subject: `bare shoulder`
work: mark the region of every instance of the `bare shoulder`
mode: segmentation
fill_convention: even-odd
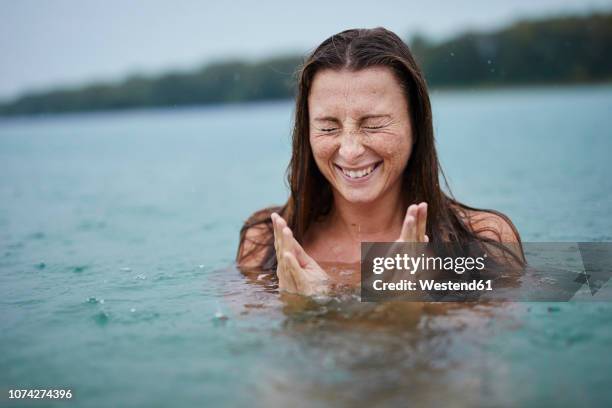
[[[249,269],[260,267],[268,249],[272,243],[273,235],[271,224],[268,220],[274,209],[263,209],[250,216],[241,229],[240,240],[236,260],[239,267]]]
[[[504,243],[510,243],[519,242],[520,238],[517,230],[510,218],[503,214],[498,212],[494,212],[465,209],[461,209],[464,220],[468,222],[474,233],[481,237],[490,239]]]
[[[522,268],[525,263],[525,257],[518,231],[510,219],[504,214],[500,212],[491,210],[480,210],[462,207],[455,207],[459,216],[466,225],[472,230],[474,234],[483,239],[504,244],[502,249],[496,245],[486,245],[490,254],[503,263]],[[508,257],[509,253],[513,256]]]

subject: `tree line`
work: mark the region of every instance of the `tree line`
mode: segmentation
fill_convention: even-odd
[[[437,43],[417,34],[407,41],[424,72],[430,87],[460,87],[603,82],[612,80],[612,13],[584,16],[564,17],[521,21],[501,29],[488,32],[467,32],[446,41]],[[189,72],[172,72],[155,77],[131,76],[118,83],[95,83],[75,89],[63,89],[27,94],[0,105],[0,116],[51,113],[126,109],[131,108],[198,105],[293,98],[295,86],[295,74],[303,60],[302,55],[290,55],[253,62],[229,60],[209,64]]]

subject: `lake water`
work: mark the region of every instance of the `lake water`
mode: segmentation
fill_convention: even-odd
[[[417,304],[383,308],[344,298],[325,305],[300,304],[297,299],[280,299],[271,284],[246,279],[232,266],[240,225],[254,210],[286,200],[284,172],[290,153],[291,102],[76,115],[0,120],[0,404],[8,405],[7,388],[71,388],[74,394],[69,406],[341,406],[449,405],[454,406],[603,406],[611,404],[612,306],[608,303],[520,303],[503,306],[421,307]],[[499,209],[513,219],[525,241],[612,241],[612,184],[608,162],[612,149],[612,86],[433,92],[434,123],[441,161],[456,197],[469,205]]]

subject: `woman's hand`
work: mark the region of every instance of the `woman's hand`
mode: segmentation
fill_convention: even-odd
[[[325,294],[329,292],[330,282],[328,275],[317,263],[314,259],[309,256],[294,237],[291,230],[287,225],[286,221],[278,214],[272,213],[271,217],[273,225],[274,235],[274,243],[277,259],[277,274],[279,281],[279,290],[286,291],[292,293],[297,293],[309,296],[316,295]]]
[[[429,238],[426,234],[427,210],[427,203],[423,202],[417,205],[415,204],[410,205],[407,210],[400,235],[400,237],[394,242],[412,242],[425,243],[429,242]]]

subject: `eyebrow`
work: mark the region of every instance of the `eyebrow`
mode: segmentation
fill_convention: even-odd
[[[370,115],[365,115],[361,117],[360,116],[360,121],[363,121],[368,119],[385,118],[389,118],[392,116],[388,114],[368,114]],[[338,122],[340,121],[336,118],[331,116],[320,116],[322,117],[317,117],[313,118],[313,121],[327,121]]]
[[[338,119],[334,117],[328,116],[324,116],[322,117],[316,117],[312,120],[317,121],[331,121],[338,122]]]

